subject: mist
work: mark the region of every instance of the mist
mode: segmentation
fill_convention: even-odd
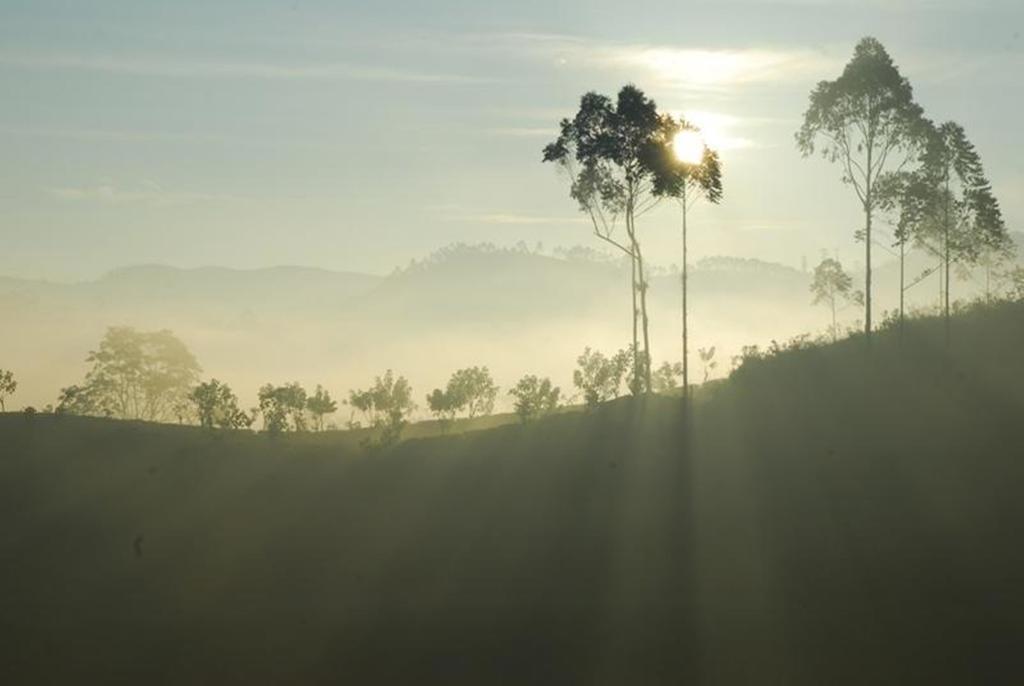
[[[214,268],[181,269],[154,265],[124,267],[86,282],[64,283],[7,278],[0,280],[0,316],[18,332],[1,343],[4,363],[20,372],[19,406],[56,406],[60,389],[82,380],[88,368],[86,359],[110,326],[129,326],[143,331],[169,329],[196,355],[204,374],[232,385],[245,408],[256,405],[258,388],[264,384],[297,381],[309,389],[320,383],[339,398],[390,368],[410,379],[419,405],[414,417],[430,418],[422,398],[462,366],[486,365],[506,392],[524,372],[547,376],[572,396],[572,370],[585,346],[611,354],[629,345],[629,270],[610,254],[581,248],[540,250],[521,246],[455,245],[384,276],[296,267],[249,270]],[[696,350],[714,346],[716,364],[708,379],[726,376],[744,346],[766,346],[802,335],[823,336],[830,324],[828,310],[812,304],[810,271],[753,259],[714,257],[699,260],[691,269],[692,327],[691,365],[700,366]],[[680,353],[678,266],[657,268],[650,287],[655,364],[676,360]],[[909,292],[907,306],[930,312],[938,306],[937,274],[930,274]],[[895,264],[889,261],[878,266],[882,311],[895,309]],[[956,282],[957,293],[964,302],[984,295],[985,272],[977,268]],[[843,329],[856,329],[863,313],[849,303],[839,313]],[[935,265],[923,255],[914,259],[913,274],[922,274]],[[497,409],[510,412],[512,399],[502,392]],[[340,428],[347,418],[342,413],[331,420]]]
[[[733,684],[1023,683],[1024,529],[1024,231],[1020,0],[743,0],[629,3],[594,0],[327,2],[318,0],[139,3],[36,0],[0,6],[0,590],[0,683]]]

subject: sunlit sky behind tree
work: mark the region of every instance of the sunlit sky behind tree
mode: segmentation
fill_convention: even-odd
[[[188,267],[213,264],[244,268],[291,264],[384,273],[451,241],[544,244],[548,247],[594,243],[555,171],[539,155],[586,89],[611,94],[633,81],[669,112],[688,114],[720,148],[725,168],[725,198],[722,206],[694,210],[691,255],[730,254],[775,260],[796,266],[828,250],[855,265],[861,252],[851,238],[861,220],[853,193],[839,183],[839,169],[819,160],[802,160],[792,141],[814,82],[836,77],[861,36],[874,35],[884,43],[911,84],[928,117],[961,122],[981,153],[1011,230],[1020,230],[1024,214],[1024,129],[1019,122],[1024,103],[1024,5],[1018,0],[822,0],[623,3],[600,0],[379,2],[261,1],[95,2],[39,0],[1,0],[0,5],[0,235],[0,274],[65,279],[90,278],[118,265],[157,262]],[[640,225],[651,261],[666,266],[677,261],[677,214],[670,204]]]

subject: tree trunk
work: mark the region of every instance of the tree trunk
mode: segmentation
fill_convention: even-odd
[[[945,180],[945,194],[944,211],[943,234],[943,254],[945,282],[944,299],[944,318],[945,340],[947,347],[950,341],[950,260],[951,256],[950,249],[949,201],[949,174],[947,169]]]
[[[945,279],[944,302],[945,338],[947,345],[950,341],[950,327],[951,323],[950,316],[950,251],[948,233],[948,228],[945,240],[944,255],[944,269]]]
[[[833,343],[836,343],[838,339],[837,333],[836,316],[836,297],[834,292],[831,297],[831,306],[832,322],[831,331],[832,335]]]
[[[688,399],[689,395],[688,378],[688,308],[687,291],[688,287],[687,246],[687,209],[686,187],[684,182],[682,197],[682,255],[681,278],[682,312],[682,390],[684,399]]]
[[[639,317],[638,304],[637,266],[636,242],[629,216],[627,216],[627,231],[630,241],[632,305],[632,343],[633,365],[633,393],[638,393],[641,376],[640,371],[638,335],[638,321]]]
[[[904,326],[905,288],[905,238],[900,240],[900,268],[899,285],[900,289],[899,298],[899,341],[902,347],[904,335]]]
[[[640,298],[642,318],[642,330],[644,345],[644,356],[643,363],[644,371],[645,389],[646,393],[650,393],[652,389],[651,366],[650,340],[649,335],[649,318],[648,318],[646,297],[647,287],[643,263],[643,259],[638,240],[636,246],[638,273],[640,284]]]
[[[871,244],[872,214],[870,203],[866,203],[865,260],[866,260],[865,273],[865,321],[864,325],[865,335],[869,345],[870,344],[872,331],[872,278],[871,255]]]
[[[873,209],[872,186],[872,161],[873,139],[869,139],[867,146],[867,174],[865,186],[864,206],[866,215],[865,238],[865,320],[864,325],[867,344],[871,345],[872,323],[872,265],[871,258],[872,236],[872,215]]]

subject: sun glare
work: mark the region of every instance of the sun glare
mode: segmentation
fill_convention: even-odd
[[[698,164],[702,161],[705,148],[705,144],[701,136],[698,132],[691,130],[683,130],[676,135],[673,141],[673,147],[676,157],[681,161],[688,164]]]

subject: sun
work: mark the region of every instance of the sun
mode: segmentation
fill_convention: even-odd
[[[673,141],[673,149],[677,159],[684,163],[696,165],[700,163],[703,159],[705,148],[704,140],[698,132],[693,130],[683,130],[676,134]]]

